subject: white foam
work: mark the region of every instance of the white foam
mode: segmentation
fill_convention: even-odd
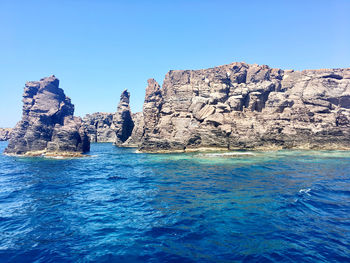
[[[199,156],[214,157],[222,157],[239,156],[252,156],[256,155],[250,152],[226,152],[224,153],[213,153],[199,154]]]
[[[309,188],[305,189],[301,189],[300,188],[299,193],[303,193],[302,194],[304,193],[310,196],[309,192],[312,190]]]
[[[65,157],[61,156],[47,156],[43,155],[42,157],[49,159],[67,159]]]

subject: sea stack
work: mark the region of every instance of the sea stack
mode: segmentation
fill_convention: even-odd
[[[113,121],[113,122],[115,129],[116,136],[115,143],[117,146],[121,146],[131,135],[134,127],[134,123],[132,119],[132,116],[129,103],[130,101],[130,93],[126,90],[124,90],[121,95],[120,97],[120,101],[117,108],[117,111],[114,116]]]
[[[83,119],[83,124],[86,129],[91,142],[112,142],[116,145],[122,147],[139,147],[141,144],[141,139],[143,135],[144,124],[142,112],[132,113],[131,112],[129,104],[130,100],[130,94],[128,91],[124,90],[121,95],[119,104],[115,113],[106,113],[98,112],[85,115]]]
[[[22,118],[13,130],[11,136],[8,146],[5,150],[5,154],[33,156],[45,155],[50,156],[65,156],[70,157],[79,156],[83,153],[89,151],[90,147],[89,139],[83,126],[81,118],[73,116],[74,112],[74,106],[71,102],[70,98],[65,95],[63,90],[59,86],[59,81],[55,76],[51,76],[37,81],[27,82],[24,89],[23,100],[23,109]]]
[[[350,149],[350,68],[342,69],[327,69],[298,71],[277,69],[262,65],[239,63],[230,64],[202,70],[180,70],[170,71],[166,74],[162,88],[152,79],[148,81],[143,112],[144,116],[144,133],[140,150],[145,152],[188,151],[211,149],[220,150],[249,149],[259,150],[278,149]]]

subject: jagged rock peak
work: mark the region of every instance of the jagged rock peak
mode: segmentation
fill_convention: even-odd
[[[91,114],[87,114],[83,119],[86,128],[91,141],[94,142],[114,142],[116,145],[124,147],[137,147],[141,144],[141,140],[143,133],[143,116],[142,112],[131,114],[129,103],[130,99],[130,93],[125,89],[121,94],[120,99],[116,113],[101,113],[99,112]]]
[[[124,90],[121,95],[120,97],[120,101],[117,108],[117,112],[115,114],[113,118],[113,123],[115,128],[116,136],[115,144],[119,146],[125,142],[130,136],[134,127],[134,123],[131,116],[131,112],[129,102],[130,97],[130,93],[126,90]]]
[[[23,115],[26,116],[36,117],[41,116],[52,116],[52,121],[62,124],[65,116],[74,115],[74,106],[71,102],[70,98],[65,95],[63,90],[59,86],[59,80],[53,75],[47,78],[43,78],[39,81],[31,81],[27,82],[24,89],[23,100]]]
[[[129,105],[130,99],[130,91],[129,93],[127,89],[125,89],[121,94],[120,99],[120,103],[124,103]]]
[[[146,93],[145,97],[146,99],[152,96],[153,95],[155,95],[160,92],[160,86],[155,79],[152,78],[147,80],[148,85],[146,89]]]
[[[146,82],[148,82],[148,86],[146,88],[146,92],[145,99],[143,107],[143,115],[144,123],[148,124],[144,126],[145,132],[144,130],[144,135],[147,137],[149,133],[152,133],[155,126],[158,121],[159,113],[162,103],[162,93],[160,87],[160,85],[154,79],[150,79]]]
[[[8,146],[4,152],[8,154],[33,155],[39,155],[43,154],[52,155],[59,155],[76,156],[81,153],[89,151],[90,143],[82,124],[81,118],[73,116],[74,110],[74,106],[61,88],[59,88],[59,80],[53,75],[38,81],[31,81],[26,83],[23,96],[23,106],[22,119],[17,124],[12,133]]]

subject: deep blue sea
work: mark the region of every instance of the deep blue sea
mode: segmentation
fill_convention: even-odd
[[[137,154],[134,149],[117,148],[111,144],[91,144],[91,157],[74,159],[27,158],[0,156],[0,262],[203,262],[350,262],[350,152],[281,151],[275,152],[239,152],[235,155],[207,154]],[[0,153],[6,148],[7,142],[0,142]]]

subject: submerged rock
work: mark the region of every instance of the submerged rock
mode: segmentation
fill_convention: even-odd
[[[13,130],[8,146],[5,150],[5,154],[26,155],[38,155],[45,154],[56,155],[77,156],[81,153],[89,151],[90,147],[89,139],[83,126],[81,118],[73,116],[74,110],[74,106],[61,88],[59,88],[59,81],[55,76],[51,76],[37,81],[27,82],[24,89],[22,118]]]
[[[149,152],[172,151],[189,151],[203,148],[222,149],[271,149],[290,148],[313,149],[350,149],[350,69],[328,69],[299,71],[274,69],[267,66],[253,65],[242,63],[231,64],[208,69],[196,70],[182,70],[170,71],[166,74],[162,89],[154,80],[149,80],[143,109],[144,119],[144,131],[140,150]]]
[[[12,132],[12,128],[0,128],[0,141],[8,141],[10,138]]]

